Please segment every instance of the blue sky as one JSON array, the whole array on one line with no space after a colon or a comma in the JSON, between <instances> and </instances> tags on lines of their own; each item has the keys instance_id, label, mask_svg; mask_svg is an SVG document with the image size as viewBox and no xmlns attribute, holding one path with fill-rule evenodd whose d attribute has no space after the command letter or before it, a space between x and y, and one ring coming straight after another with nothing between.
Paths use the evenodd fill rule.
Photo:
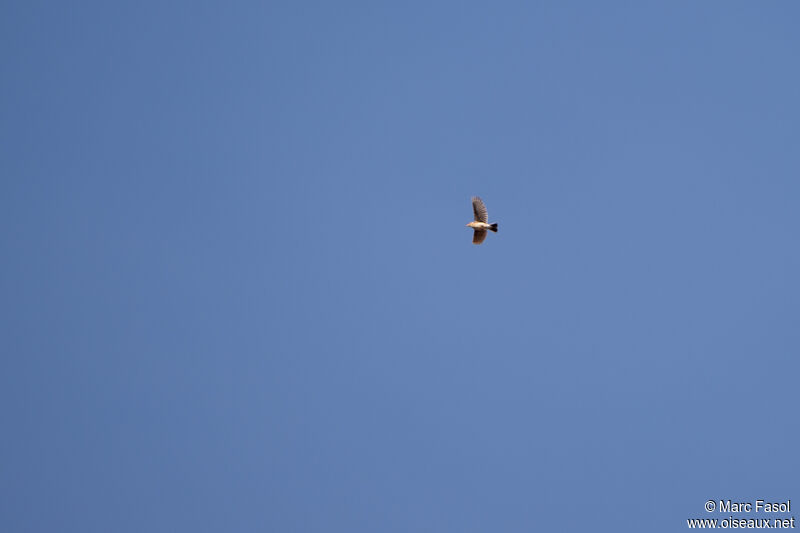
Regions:
<instances>
[{"instance_id":1,"label":"blue sky","mask_svg":"<svg viewBox=\"0 0 800 533\"><path fill-rule=\"evenodd\" d=\"M527 2L129 3L5 2L0 9L0 223L3 358L0 362L0 524L5 531L276 531L677 531L692 517L727 517L702 510L707 499L800 501L798 408L800 131L798 6L790 2ZM500 230L479 247L471 245L471 195L481 195Z\"/></svg>"}]
</instances>

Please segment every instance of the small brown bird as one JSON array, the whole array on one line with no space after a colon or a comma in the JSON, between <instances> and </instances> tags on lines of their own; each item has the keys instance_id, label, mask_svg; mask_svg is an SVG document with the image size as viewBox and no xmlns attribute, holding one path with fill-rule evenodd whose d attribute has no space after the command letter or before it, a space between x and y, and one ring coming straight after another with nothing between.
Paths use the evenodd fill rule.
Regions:
<instances>
[{"instance_id":1,"label":"small brown bird","mask_svg":"<svg viewBox=\"0 0 800 533\"><path fill-rule=\"evenodd\" d=\"M498 232L498 223L488 223L488 212L483 202L480 197L474 196L476 197L472 197L472 203L474 214L474 221L466 225L466 226L474 229L473 244L479 245L483 242L487 234L487 230L494 232Z\"/></svg>"}]
</instances>

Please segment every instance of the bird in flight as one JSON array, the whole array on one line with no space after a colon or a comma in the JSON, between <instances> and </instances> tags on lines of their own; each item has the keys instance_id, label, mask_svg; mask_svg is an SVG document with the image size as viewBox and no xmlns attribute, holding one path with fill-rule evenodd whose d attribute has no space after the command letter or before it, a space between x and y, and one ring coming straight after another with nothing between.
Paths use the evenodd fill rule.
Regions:
<instances>
[{"instance_id":1,"label":"bird in flight","mask_svg":"<svg viewBox=\"0 0 800 533\"><path fill-rule=\"evenodd\" d=\"M480 197L474 196L476 197L472 197L472 203L474 215L474 221L466 225L466 226L474 229L473 244L479 245L483 242L487 234L487 230L494 232L498 231L498 223L489 224L488 219L488 212L483 202Z\"/></svg>"}]
</instances>

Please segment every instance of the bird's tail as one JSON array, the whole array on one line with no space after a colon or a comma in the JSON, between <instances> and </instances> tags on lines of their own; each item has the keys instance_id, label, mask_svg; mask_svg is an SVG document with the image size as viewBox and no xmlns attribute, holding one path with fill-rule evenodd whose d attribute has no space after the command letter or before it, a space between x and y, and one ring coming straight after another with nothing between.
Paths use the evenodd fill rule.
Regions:
<instances>
[{"instance_id":1,"label":"bird's tail","mask_svg":"<svg viewBox=\"0 0 800 533\"><path fill-rule=\"evenodd\" d=\"M492 223L494 224L491 224L489 229L493 232L497 232L498 230L498 224L496 223Z\"/></svg>"}]
</instances>

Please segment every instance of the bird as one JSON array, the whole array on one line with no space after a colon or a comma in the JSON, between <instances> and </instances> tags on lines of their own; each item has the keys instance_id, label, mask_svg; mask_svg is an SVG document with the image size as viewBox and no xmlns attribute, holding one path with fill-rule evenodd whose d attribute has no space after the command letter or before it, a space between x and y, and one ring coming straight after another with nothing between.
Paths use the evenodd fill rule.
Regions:
<instances>
[{"instance_id":1,"label":"bird","mask_svg":"<svg viewBox=\"0 0 800 533\"><path fill-rule=\"evenodd\" d=\"M498 224L494 223L490 224L488 221L488 213L484 203L480 197L474 196L472 199L472 204L474 215L474 221L465 225L474 229L473 244L480 245L484 240L487 234L487 230L494 232L498 232Z\"/></svg>"}]
</instances>

